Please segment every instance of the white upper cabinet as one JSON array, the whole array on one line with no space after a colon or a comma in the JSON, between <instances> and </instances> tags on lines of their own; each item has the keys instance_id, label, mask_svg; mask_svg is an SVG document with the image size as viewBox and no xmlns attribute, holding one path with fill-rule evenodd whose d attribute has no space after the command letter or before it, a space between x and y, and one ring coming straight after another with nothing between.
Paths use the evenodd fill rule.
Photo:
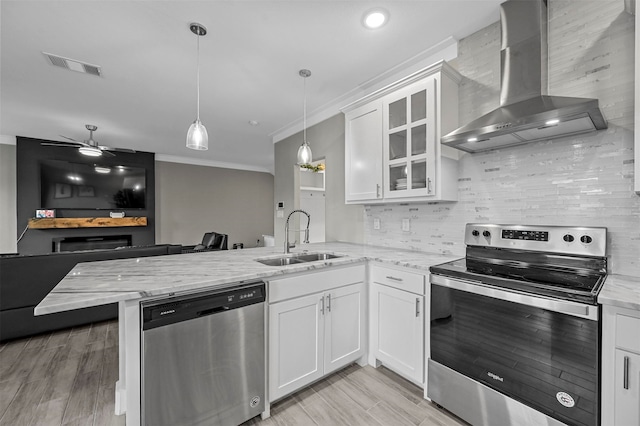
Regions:
<instances>
[{"instance_id":1,"label":"white upper cabinet","mask_svg":"<svg viewBox=\"0 0 640 426\"><path fill-rule=\"evenodd\" d=\"M382 173L382 101L379 99L352 110L345 117L345 135L347 142L345 152L345 197L347 202L360 202L381 199L383 182Z\"/></svg>"},{"instance_id":2,"label":"white upper cabinet","mask_svg":"<svg viewBox=\"0 0 640 426\"><path fill-rule=\"evenodd\" d=\"M380 202L425 201L457 201L457 167L458 151L440 145L440 137L458 126L458 85L462 77L445 62L441 61L380 90L344 108L345 118L345 202L355 204L370 204Z\"/></svg>"},{"instance_id":3,"label":"white upper cabinet","mask_svg":"<svg viewBox=\"0 0 640 426\"><path fill-rule=\"evenodd\" d=\"M383 107L383 156L385 168L384 181L385 198L399 198L411 196L435 196L436 138L435 111L435 93L437 80L434 76L430 76L421 81L385 97Z\"/></svg>"}]
</instances>

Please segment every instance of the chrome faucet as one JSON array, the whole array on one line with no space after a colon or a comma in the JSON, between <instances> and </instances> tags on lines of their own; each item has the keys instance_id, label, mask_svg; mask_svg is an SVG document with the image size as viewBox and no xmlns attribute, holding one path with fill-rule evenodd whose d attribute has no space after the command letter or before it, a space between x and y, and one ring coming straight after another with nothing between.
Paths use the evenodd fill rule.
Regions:
<instances>
[{"instance_id":1,"label":"chrome faucet","mask_svg":"<svg viewBox=\"0 0 640 426\"><path fill-rule=\"evenodd\" d=\"M294 244L289 244L289 221L292 215L297 212L305 214L307 217L307 223L305 231L304 243L309 243L309 231L310 215L303 210L298 209L292 211L288 216L286 220L285 229L285 234L284 253L286 254L290 253L290 248L296 247L294 242Z\"/></svg>"}]
</instances>

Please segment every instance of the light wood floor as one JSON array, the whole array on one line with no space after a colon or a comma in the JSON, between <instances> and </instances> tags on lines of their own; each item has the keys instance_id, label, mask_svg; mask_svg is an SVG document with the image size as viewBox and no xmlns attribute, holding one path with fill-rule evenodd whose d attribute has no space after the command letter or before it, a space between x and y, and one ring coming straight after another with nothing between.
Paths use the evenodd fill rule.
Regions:
<instances>
[{"instance_id":1,"label":"light wood floor","mask_svg":"<svg viewBox=\"0 0 640 426\"><path fill-rule=\"evenodd\" d=\"M0 425L22 426L35 425L49 426L54 425L125 425L125 416L114 415L114 388L118 373L118 321L111 321L0 343ZM290 425L421 425L457 426L465 423L422 398L422 390L384 368L361 367L353 365L273 405L271 409L272 417L262 422L258 416L243 425L285 426Z\"/></svg>"}]
</instances>

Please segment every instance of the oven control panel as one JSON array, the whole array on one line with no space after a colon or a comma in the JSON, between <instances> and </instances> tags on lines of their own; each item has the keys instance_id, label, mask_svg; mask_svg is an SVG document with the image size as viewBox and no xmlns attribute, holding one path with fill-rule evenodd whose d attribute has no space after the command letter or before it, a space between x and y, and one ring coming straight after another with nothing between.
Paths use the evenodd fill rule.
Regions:
<instances>
[{"instance_id":1,"label":"oven control panel","mask_svg":"<svg viewBox=\"0 0 640 426\"><path fill-rule=\"evenodd\" d=\"M545 231L518 230L513 229L502 229L502 239L520 240L541 241L548 241L549 236L549 232Z\"/></svg>"},{"instance_id":2,"label":"oven control panel","mask_svg":"<svg viewBox=\"0 0 640 426\"><path fill-rule=\"evenodd\" d=\"M592 227L573 227L529 225L504 225L471 223L466 225L465 240L465 245L528 250L592 256L605 256L606 250L606 228Z\"/></svg>"}]
</instances>

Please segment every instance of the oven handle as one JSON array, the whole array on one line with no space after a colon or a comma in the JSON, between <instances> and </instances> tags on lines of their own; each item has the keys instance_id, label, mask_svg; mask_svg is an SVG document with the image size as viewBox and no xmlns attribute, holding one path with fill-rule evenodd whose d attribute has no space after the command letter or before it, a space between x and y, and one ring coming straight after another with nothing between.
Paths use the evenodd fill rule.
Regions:
<instances>
[{"instance_id":1,"label":"oven handle","mask_svg":"<svg viewBox=\"0 0 640 426\"><path fill-rule=\"evenodd\" d=\"M453 279L443 276L435 274L431 274L430 280L431 284L442 286L503 300L540 308L559 313L597 321L598 319L598 308L594 306L567 301L556 300L532 295L512 290L507 291L493 287L486 286L475 282L457 279Z\"/></svg>"}]
</instances>

